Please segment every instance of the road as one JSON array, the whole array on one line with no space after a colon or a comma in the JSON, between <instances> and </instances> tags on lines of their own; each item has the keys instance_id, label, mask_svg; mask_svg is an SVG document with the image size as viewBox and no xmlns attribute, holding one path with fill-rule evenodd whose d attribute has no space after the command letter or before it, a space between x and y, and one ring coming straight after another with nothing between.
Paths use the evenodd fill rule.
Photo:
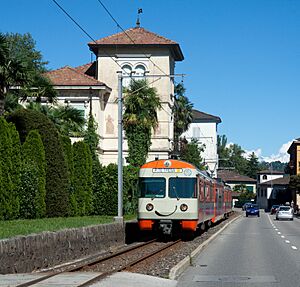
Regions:
<instances>
[{"instance_id":1,"label":"road","mask_svg":"<svg viewBox=\"0 0 300 287\"><path fill-rule=\"evenodd\" d=\"M294 219L294 221L277 221L267 213L261 211L261 217L246 217L244 215L233 223L226 229L194 260L193 265L186 270L178 280L177 287L213 287L217 286L228 287L241 287L239 286L264 287L272 286L281 287L300 287L300 219Z\"/></svg>"}]
</instances>

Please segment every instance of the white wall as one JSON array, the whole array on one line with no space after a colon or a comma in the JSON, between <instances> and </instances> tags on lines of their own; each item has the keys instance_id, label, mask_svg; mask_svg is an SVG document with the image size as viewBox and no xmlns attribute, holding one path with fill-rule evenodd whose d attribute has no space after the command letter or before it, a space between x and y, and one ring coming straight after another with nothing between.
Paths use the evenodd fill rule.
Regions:
<instances>
[{"instance_id":1,"label":"white wall","mask_svg":"<svg viewBox=\"0 0 300 287\"><path fill-rule=\"evenodd\" d=\"M217 146L217 125L214 121L209 123L191 123L189 128L186 132L181 135L186 137L186 139L190 142L192 138L196 138L200 144L205 144L204 152L201 153L201 155L208 167L210 172L212 172L215 177L217 176L218 161Z\"/></svg>"},{"instance_id":2,"label":"white wall","mask_svg":"<svg viewBox=\"0 0 300 287\"><path fill-rule=\"evenodd\" d=\"M122 48L118 47L118 52L114 49L110 50L106 49L105 54L98 54L98 80L103 82L111 88L112 90L105 108L98 117L101 121L97 124L101 126L99 130L101 139L100 144L100 148L103 152L100 158L104 164L112 162L117 162L118 144L118 110L116 100L118 96L118 77L117 72L122 69L106 54L111 55L120 66L129 65L134 69L137 65L142 64L146 67L149 75L170 74L174 69L174 62L167 48L143 48L144 53L152 60L152 62L137 48ZM173 135L173 121L171 114L173 103L174 85L173 80L167 77L157 78L159 77L147 78L152 87L156 88L161 100L162 108L158 113L159 126L155 133L153 133L152 144L149 155L149 159L154 159L155 154L159 154L161 158L167 158L172 147ZM125 156L128 149L126 138L123 145ZM109 131L105 127L109 124L111 128ZM163 72L158 69L158 65Z\"/></svg>"}]
</instances>

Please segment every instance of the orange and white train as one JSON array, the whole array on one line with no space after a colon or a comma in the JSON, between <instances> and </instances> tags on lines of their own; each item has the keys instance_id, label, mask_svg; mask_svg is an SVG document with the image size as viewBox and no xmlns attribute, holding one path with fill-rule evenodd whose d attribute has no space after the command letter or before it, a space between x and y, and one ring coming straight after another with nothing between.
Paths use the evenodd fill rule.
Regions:
<instances>
[{"instance_id":1,"label":"orange and white train","mask_svg":"<svg viewBox=\"0 0 300 287\"><path fill-rule=\"evenodd\" d=\"M209 226L222 218L227 217L232 210L232 200L230 187L226 186L221 182L208 176L206 172L198 169L193 165L189 163L179 160L170 159L166 160L158 160L146 163L141 167L139 175L138 221L140 230L146 230L159 231L165 235L170 235L174 232L195 232L197 228L204 229L205 225Z\"/></svg>"}]
</instances>

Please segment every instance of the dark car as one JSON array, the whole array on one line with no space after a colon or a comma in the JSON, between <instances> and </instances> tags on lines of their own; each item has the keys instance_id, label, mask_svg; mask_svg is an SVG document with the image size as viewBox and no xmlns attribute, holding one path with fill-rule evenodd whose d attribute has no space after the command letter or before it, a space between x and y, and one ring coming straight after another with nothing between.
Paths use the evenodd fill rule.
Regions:
<instances>
[{"instance_id":1,"label":"dark car","mask_svg":"<svg viewBox=\"0 0 300 287\"><path fill-rule=\"evenodd\" d=\"M241 209L245 211L248 207L249 206L253 203L250 202L248 202L244 203L245 204L241 207L243 208Z\"/></svg>"},{"instance_id":2,"label":"dark car","mask_svg":"<svg viewBox=\"0 0 300 287\"><path fill-rule=\"evenodd\" d=\"M248 217L250 215L254 215L260 217L259 208L260 207L256 204L253 204L249 205L246 209L246 217Z\"/></svg>"},{"instance_id":3,"label":"dark car","mask_svg":"<svg viewBox=\"0 0 300 287\"><path fill-rule=\"evenodd\" d=\"M273 205L271 208L270 214L275 214L279 207L279 205Z\"/></svg>"}]
</instances>

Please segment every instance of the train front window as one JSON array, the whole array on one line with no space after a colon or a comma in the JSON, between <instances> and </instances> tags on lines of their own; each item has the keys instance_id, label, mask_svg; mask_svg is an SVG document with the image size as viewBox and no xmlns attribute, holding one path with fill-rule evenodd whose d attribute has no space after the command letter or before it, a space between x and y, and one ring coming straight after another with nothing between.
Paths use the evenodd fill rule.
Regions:
<instances>
[{"instance_id":1,"label":"train front window","mask_svg":"<svg viewBox=\"0 0 300 287\"><path fill-rule=\"evenodd\" d=\"M197 183L196 178L170 178L169 181L169 197L172 198L196 198L197 196Z\"/></svg>"},{"instance_id":2,"label":"train front window","mask_svg":"<svg viewBox=\"0 0 300 287\"><path fill-rule=\"evenodd\" d=\"M145 198L161 198L165 197L166 189L166 182L165 178L140 178L139 181L139 189L140 197Z\"/></svg>"}]
</instances>

